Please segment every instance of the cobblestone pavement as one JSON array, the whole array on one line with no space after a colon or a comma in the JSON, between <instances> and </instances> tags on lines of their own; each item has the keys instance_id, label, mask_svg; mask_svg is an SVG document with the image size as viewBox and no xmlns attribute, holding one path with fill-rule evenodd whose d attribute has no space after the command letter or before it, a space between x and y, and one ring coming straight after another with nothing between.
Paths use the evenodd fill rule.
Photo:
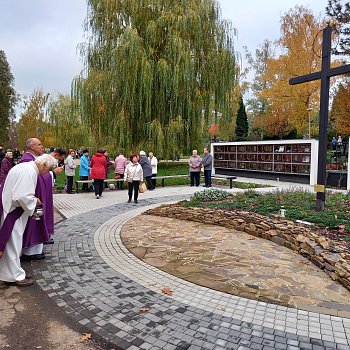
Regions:
<instances>
[{"instance_id":1,"label":"cobblestone pavement","mask_svg":"<svg viewBox=\"0 0 350 350\"><path fill-rule=\"evenodd\" d=\"M60 222L56 227L55 244L46 247L47 260L33 264L34 273L38 284L70 316L93 333L109 341L117 349L233 349L237 350L254 349L350 349L350 320L344 318L289 308L242 298L198 286L170 275L139 260L124 247L119 236L121 226L147 208L160 203L187 198L190 189L183 190L179 187L167 191L162 189L140 196L139 204L120 204L126 199L108 192L101 200L96 200L90 195L56 195L55 201L63 215L69 219ZM162 294L162 288L171 288L173 292L172 296Z\"/></svg>"}]
</instances>

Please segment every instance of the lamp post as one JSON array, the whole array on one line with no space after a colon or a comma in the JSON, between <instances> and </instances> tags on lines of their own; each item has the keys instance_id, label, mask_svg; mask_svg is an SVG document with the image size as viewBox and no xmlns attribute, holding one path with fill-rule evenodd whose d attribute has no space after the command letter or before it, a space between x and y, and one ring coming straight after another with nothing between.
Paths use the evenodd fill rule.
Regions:
<instances>
[{"instance_id":1,"label":"lamp post","mask_svg":"<svg viewBox=\"0 0 350 350\"><path fill-rule=\"evenodd\" d=\"M308 114L308 138L311 139L311 119L310 115L312 110L314 109L312 108L307 108Z\"/></svg>"}]
</instances>

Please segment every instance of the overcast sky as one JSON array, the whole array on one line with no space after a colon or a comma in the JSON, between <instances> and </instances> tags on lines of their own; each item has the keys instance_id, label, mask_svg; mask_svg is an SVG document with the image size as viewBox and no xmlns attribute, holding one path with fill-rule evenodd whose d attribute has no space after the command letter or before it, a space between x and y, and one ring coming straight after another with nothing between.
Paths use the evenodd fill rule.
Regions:
<instances>
[{"instance_id":1,"label":"overcast sky","mask_svg":"<svg viewBox=\"0 0 350 350\"><path fill-rule=\"evenodd\" d=\"M83 24L86 14L86 0L0 0L0 50L4 50L12 72L15 78L15 88L21 95L30 95L35 88L43 88L45 92L69 92L72 79L82 70L82 62L76 46L84 40ZM280 17L296 5L301 4L311 9L316 16L324 16L327 0L219 0L222 10L222 17L231 20L238 33L235 46L237 51L243 54L242 46L247 46L252 53L265 39L274 40L280 37Z\"/></svg>"}]
</instances>

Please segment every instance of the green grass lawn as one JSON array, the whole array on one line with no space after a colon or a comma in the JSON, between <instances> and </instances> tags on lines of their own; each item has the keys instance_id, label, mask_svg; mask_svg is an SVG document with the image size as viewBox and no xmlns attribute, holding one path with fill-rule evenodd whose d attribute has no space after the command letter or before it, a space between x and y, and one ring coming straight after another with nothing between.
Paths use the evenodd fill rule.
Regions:
<instances>
[{"instance_id":1,"label":"green grass lawn","mask_svg":"<svg viewBox=\"0 0 350 350\"><path fill-rule=\"evenodd\" d=\"M190 206L207 207L215 209L236 210L250 211L271 217L279 212L280 207L283 205L286 210L286 219L294 221L299 220L307 221L315 224L321 227L328 227L331 229L337 229L339 225L345 225L345 230L350 233L350 196L340 193L335 193L327 192L326 199L326 209L321 212L316 212L315 207L316 194L310 192L297 190L293 191L275 191L270 193L262 194L249 190L243 193L238 193L225 199L216 199L209 201L203 202L203 198L198 198L198 196L193 196L189 202L184 202L183 206Z\"/></svg>"}]
</instances>

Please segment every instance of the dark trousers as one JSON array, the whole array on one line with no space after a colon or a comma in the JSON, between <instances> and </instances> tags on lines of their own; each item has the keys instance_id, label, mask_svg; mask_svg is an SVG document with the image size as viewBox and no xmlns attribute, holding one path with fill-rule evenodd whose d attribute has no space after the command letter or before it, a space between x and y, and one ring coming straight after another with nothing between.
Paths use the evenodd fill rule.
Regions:
<instances>
[{"instance_id":1,"label":"dark trousers","mask_svg":"<svg viewBox=\"0 0 350 350\"><path fill-rule=\"evenodd\" d=\"M120 190L118 189L123 190L124 188L124 181L117 181L117 189ZM124 179L124 174L115 174L118 175L120 176L120 179Z\"/></svg>"},{"instance_id":2,"label":"dark trousers","mask_svg":"<svg viewBox=\"0 0 350 350\"><path fill-rule=\"evenodd\" d=\"M205 186L207 187L211 187L211 176L212 170L204 170Z\"/></svg>"},{"instance_id":3,"label":"dark trousers","mask_svg":"<svg viewBox=\"0 0 350 350\"><path fill-rule=\"evenodd\" d=\"M139 187L140 181L134 181L132 182L128 182L128 191L129 201L130 199L131 201L133 192L134 192L134 200L136 200L138 199Z\"/></svg>"},{"instance_id":4,"label":"dark trousers","mask_svg":"<svg viewBox=\"0 0 350 350\"><path fill-rule=\"evenodd\" d=\"M194 182L198 188L199 185L200 183L200 172L190 172L191 184L191 186L194 186Z\"/></svg>"},{"instance_id":5,"label":"dark trousers","mask_svg":"<svg viewBox=\"0 0 350 350\"><path fill-rule=\"evenodd\" d=\"M67 193L72 193L73 183L73 176L67 176Z\"/></svg>"},{"instance_id":6,"label":"dark trousers","mask_svg":"<svg viewBox=\"0 0 350 350\"><path fill-rule=\"evenodd\" d=\"M104 180L102 179L94 179L94 185L95 195L97 195L101 196L101 195L103 191L104 184Z\"/></svg>"},{"instance_id":7,"label":"dark trousers","mask_svg":"<svg viewBox=\"0 0 350 350\"><path fill-rule=\"evenodd\" d=\"M157 188L156 187L157 180L153 178L152 178L152 182L153 188ZM152 174L152 177L155 177L157 176L156 172L155 174Z\"/></svg>"},{"instance_id":8,"label":"dark trousers","mask_svg":"<svg viewBox=\"0 0 350 350\"><path fill-rule=\"evenodd\" d=\"M147 184L147 188L150 190L154 189L154 187L152 181L152 176L148 176L146 177L145 177Z\"/></svg>"},{"instance_id":9,"label":"dark trousers","mask_svg":"<svg viewBox=\"0 0 350 350\"><path fill-rule=\"evenodd\" d=\"M82 189L83 191L87 191L89 190L88 183L83 183ZM80 180L88 180L88 176L80 176Z\"/></svg>"}]
</instances>

